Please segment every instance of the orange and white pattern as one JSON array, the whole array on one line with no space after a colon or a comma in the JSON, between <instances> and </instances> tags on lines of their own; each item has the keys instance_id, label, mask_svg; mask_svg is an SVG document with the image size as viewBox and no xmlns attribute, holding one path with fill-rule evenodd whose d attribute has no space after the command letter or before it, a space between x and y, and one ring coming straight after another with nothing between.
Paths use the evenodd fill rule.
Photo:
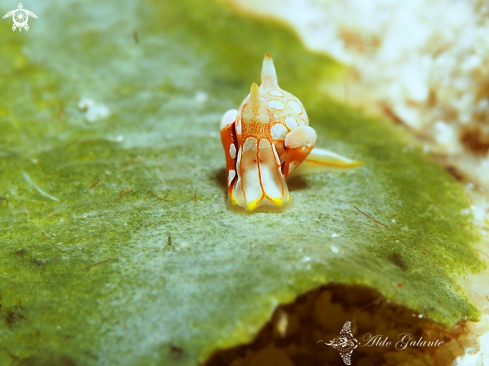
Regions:
<instances>
[{"instance_id":1,"label":"orange and white pattern","mask_svg":"<svg viewBox=\"0 0 489 366\"><path fill-rule=\"evenodd\" d=\"M285 178L306 159L313 149L316 141L316 132L309 125L307 113L299 99L279 87L272 58L267 53L263 63L260 88L253 82L250 93L243 101L239 109L226 112L221 121L221 139L226 154L227 180L229 197L233 205L238 205L250 211L264 205L283 206L290 198ZM324 150L315 156L312 164L342 167L356 166L358 163ZM334 163L328 158L334 155Z\"/></svg>"}]
</instances>

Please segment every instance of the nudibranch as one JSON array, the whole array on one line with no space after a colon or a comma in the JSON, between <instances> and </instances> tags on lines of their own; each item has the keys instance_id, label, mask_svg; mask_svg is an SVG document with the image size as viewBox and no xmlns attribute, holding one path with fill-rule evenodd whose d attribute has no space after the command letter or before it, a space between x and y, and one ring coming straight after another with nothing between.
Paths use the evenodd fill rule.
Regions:
<instances>
[{"instance_id":1,"label":"nudibranch","mask_svg":"<svg viewBox=\"0 0 489 366\"><path fill-rule=\"evenodd\" d=\"M227 181L228 192L231 203L251 211L263 205L282 207L290 198L288 189L285 179L310 155L311 151L316 152L310 162L313 170L315 164L336 167L352 167L360 164L323 149L313 149L316 141L316 132L309 124L308 117L303 105L297 97L279 87L275 68L271 57L267 54L263 62L260 87L253 82L249 95L243 100L238 110L228 110L221 119L221 138L226 157Z\"/></svg>"}]
</instances>

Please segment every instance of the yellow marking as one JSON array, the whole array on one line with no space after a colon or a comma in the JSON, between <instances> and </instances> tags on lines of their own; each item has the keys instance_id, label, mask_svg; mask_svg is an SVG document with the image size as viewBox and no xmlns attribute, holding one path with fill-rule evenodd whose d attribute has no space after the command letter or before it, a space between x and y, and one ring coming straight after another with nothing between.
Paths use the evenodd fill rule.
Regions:
<instances>
[{"instance_id":1,"label":"yellow marking","mask_svg":"<svg viewBox=\"0 0 489 366\"><path fill-rule=\"evenodd\" d=\"M255 209L257 206L259 202L261 202L262 199L258 199L260 200L255 200L248 203L247 208L247 209L251 211Z\"/></svg>"},{"instance_id":2,"label":"yellow marking","mask_svg":"<svg viewBox=\"0 0 489 366\"><path fill-rule=\"evenodd\" d=\"M238 205L238 204L235 198L234 199L234 194L232 193L230 193L230 199L233 205Z\"/></svg>"},{"instance_id":3,"label":"yellow marking","mask_svg":"<svg viewBox=\"0 0 489 366\"><path fill-rule=\"evenodd\" d=\"M275 205L280 207L283 206L284 203L282 199L280 198L278 198L274 199L269 197L270 201L272 201Z\"/></svg>"},{"instance_id":4,"label":"yellow marking","mask_svg":"<svg viewBox=\"0 0 489 366\"><path fill-rule=\"evenodd\" d=\"M337 164L319 161L315 160L311 160L306 158L305 161L307 162L325 166L340 167L354 167L359 166L365 164L361 161L354 161L350 163L347 162L343 163L339 163Z\"/></svg>"}]
</instances>

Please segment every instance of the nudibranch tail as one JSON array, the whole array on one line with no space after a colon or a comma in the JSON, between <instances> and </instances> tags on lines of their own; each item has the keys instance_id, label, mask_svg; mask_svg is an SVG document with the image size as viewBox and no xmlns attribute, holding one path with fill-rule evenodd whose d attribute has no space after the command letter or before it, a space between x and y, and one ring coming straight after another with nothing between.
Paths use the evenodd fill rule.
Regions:
<instances>
[{"instance_id":1,"label":"nudibranch tail","mask_svg":"<svg viewBox=\"0 0 489 366\"><path fill-rule=\"evenodd\" d=\"M271 135L271 122L273 117L260 95L260 91L257 85L253 83L249 96L243 103L241 114L237 119L237 139L239 148L236 163L237 180L232 193L234 202L248 210L252 210L264 204L272 204L280 207L290 198L284 177L281 172L279 157L275 149Z\"/></svg>"},{"instance_id":2,"label":"nudibranch tail","mask_svg":"<svg viewBox=\"0 0 489 366\"><path fill-rule=\"evenodd\" d=\"M276 71L271 57L268 53L266 55L263 62L261 76L261 86L264 88L278 88L278 83Z\"/></svg>"},{"instance_id":3,"label":"nudibranch tail","mask_svg":"<svg viewBox=\"0 0 489 366\"><path fill-rule=\"evenodd\" d=\"M358 167L364 164L362 161L357 161L347 158L328 150L320 148L314 148L298 168L294 171L294 175L298 174L302 175L347 169Z\"/></svg>"}]
</instances>

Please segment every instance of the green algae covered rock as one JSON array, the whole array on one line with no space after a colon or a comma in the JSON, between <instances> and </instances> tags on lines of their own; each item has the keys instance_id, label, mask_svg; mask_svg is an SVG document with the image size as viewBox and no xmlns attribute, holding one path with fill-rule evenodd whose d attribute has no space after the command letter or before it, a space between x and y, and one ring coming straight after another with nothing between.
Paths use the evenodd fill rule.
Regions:
<instances>
[{"instance_id":1,"label":"green algae covered rock","mask_svg":"<svg viewBox=\"0 0 489 366\"><path fill-rule=\"evenodd\" d=\"M167 2L125 0L121 1L53 1L28 5L39 19L29 19L30 32L14 32L6 19L0 26L0 198L0 365L151 365L155 364L196 365L216 350L249 341L267 320L275 307L317 286L331 282L366 285L389 298L447 326L462 318L477 320L479 313L457 284L457 277L482 268L470 246L477 240L465 210L469 205L462 188L395 128L328 99L322 91L342 70L334 61L306 51L291 31L271 21L242 17L220 3L191 1ZM297 177L289 182L294 206L283 213L236 214L226 209L225 163L218 130L220 117L226 110L236 107L259 77L262 57L267 51L273 55L281 85L302 100L318 136L318 146L366 163L351 171ZM354 206L387 226L378 225L356 210Z\"/></svg>"}]
</instances>

